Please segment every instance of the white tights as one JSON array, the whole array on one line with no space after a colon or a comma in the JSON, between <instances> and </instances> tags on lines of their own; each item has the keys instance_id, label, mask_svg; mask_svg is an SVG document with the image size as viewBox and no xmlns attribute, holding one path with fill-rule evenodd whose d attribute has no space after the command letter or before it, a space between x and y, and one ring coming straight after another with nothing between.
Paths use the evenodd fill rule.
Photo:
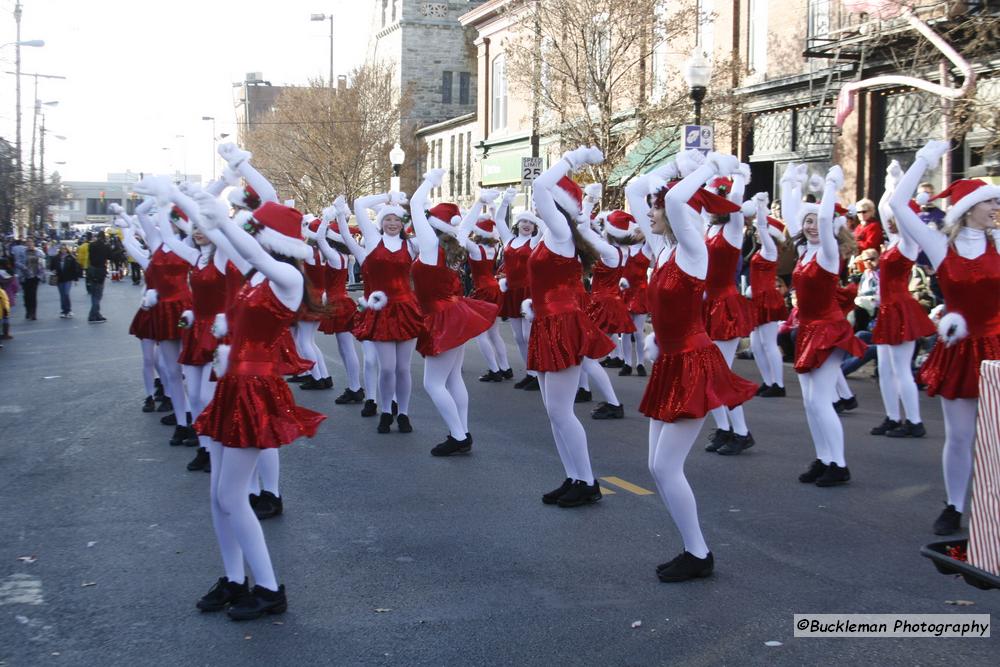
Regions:
<instances>
[{"instance_id":1,"label":"white tights","mask_svg":"<svg viewBox=\"0 0 1000 667\"><path fill-rule=\"evenodd\" d=\"M397 402L399 414L407 415L412 386L411 372L410 367L412 355L416 347L417 339L413 338L405 341L374 341L379 366L378 399L380 411L384 413L391 412L391 404L394 397Z\"/></svg>"},{"instance_id":2,"label":"white tights","mask_svg":"<svg viewBox=\"0 0 1000 667\"><path fill-rule=\"evenodd\" d=\"M152 396L155 392L155 384L154 380L156 373L155 363L156 357L156 341L149 339L140 339L143 361L143 366L142 371L145 390L147 396Z\"/></svg>"},{"instance_id":3,"label":"white tights","mask_svg":"<svg viewBox=\"0 0 1000 667\"><path fill-rule=\"evenodd\" d=\"M355 339L350 331L337 333L336 338L339 353L344 366L347 379L347 388L353 391L361 389L360 370L359 361L354 343Z\"/></svg>"},{"instance_id":4,"label":"white tights","mask_svg":"<svg viewBox=\"0 0 1000 667\"><path fill-rule=\"evenodd\" d=\"M752 332L750 338L751 349L762 378L763 383L769 386L776 384L784 388L782 355L777 342L777 336L780 322L769 322L758 326Z\"/></svg>"},{"instance_id":5,"label":"white tights","mask_svg":"<svg viewBox=\"0 0 1000 667\"><path fill-rule=\"evenodd\" d=\"M364 372L364 385L367 393L365 399L378 401L378 386L379 372L378 355L373 341L362 341L363 362Z\"/></svg>"},{"instance_id":6,"label":"white tights","mask_svg":"<svg viewBox=\"0 0 1000 667\"><path fill-rule=\"evenodd\" d=\"M594 479L588 449L586 432L574 412L574 401L582 368L577 365L557 372L539 372L538 376L543 401L548 415L556 446L567 477L576 480L581 480L592 486Z\"/></svg>"},{"instance_id":7,"label":"white tights","mask_svg":"<svg viewBox=\"0 0 1000 667\"><path fill-rule=\"evenodd\" d=\"M321 322L315 321L300 321L293 327L293 331L296 343L300 356L315 363L310 371L311 376L318 381L329 376L324 357L316 342L316 336Z\"/></svg>"},{"instance_id":8,"label":"white tights","mask_svg":"<svg viewBox=\"0 0 1000 667\"><path fill-rule=\"evenodd\" d=\"M853 392L850 388L844 375L842 370L838 368L838 373L835 379L836 396L841 399L848 399L854 396Z\"/></svg>"},{"instance_id":9,"label":"white tights","mask_svg":"<svg viewBox=\"0 0 1000 667\"><path fill-rule=\"evenodd\" d=\"M225 447L219 442L209 440L208 447L211 460L211 475L210 494L213 525L219 544L226 576L231 582L242 583L245 577L244 557L254 577L254 583L275 592L278 587L261 526L249 504L248 489L258 458L263 451L255 448L242 448Z\"/></svg>"},{"instance_id":10,"label":"white tights","mask_svg":"<svg viewBox=\"0 0 1000 667\"><path fill-rule=\"evenodd\" d=\"M212 368L211 363L199 366L182 365L186 390L191 409L193 420L198 417L212 399L215 387L215 383L210 380Z\"/></svg>"},{"instance_id":11,"label":"white tights","mask_svg":"<svg viewBox=\"0 0 1000 667\"><path fill-rule=\"evenodd\" d=\"M978 407L978 399L963 398L957 399L949 399L941 398L945 427L945 440L942 456L942 463L946 490L949 504L954 505L957 512L964 512L964 506L973 467L973 447L975 438Z\"/></svg>"},{"instance_id":12,"label":"white tights","mask_svg":"<svg viewBox=\"0 0 1000 667\"><path fill-rule=\"evenodd\" d=\"M527 364L528 342L530 338L531 322L523 318L509 318L508 320L511 327L515 342L524 363ZM527 374L533 376L538 376L535 371L528 370Z\"/></svg>"},{"instance_id":13,"label":"white tights","mask_svg":"<svg viewBox=\"0 0 1000 667\"><path fill-rule=\"evenodd\" d=\"M877 345L877 358L879 377L879 385L887 417L895 421L901 421L899 405L901 401L906 419L915 424L921 422L919 407L918 390L912 374L911 363L916 341L908 341L897 345Z\"/></svg>"},{"instance_id":14,"label":"white tights","mask_svg":"<svg viewBox=\"0 0 1000 667\"><path fill-rule=\"evenodd\" d=\"M423 385L446 425L451 436L457 440L464 440L468 431L468 393L462 377L462 367L464 356L464 345L460 345L436 355L425 357Z\"/></svg>"},{"instance_id":15,"label":"white tights","mask_svg":"<svg viewBox=\"0 0 1000 667\"><path fill-rule=\"evenodd\" d=\"M681 534L685 550L698 558L706 558L709 551L700 528L695 497L684 473L685 461L704 421L704 417L696 419L684 419L671 423L650 419L648 467L657 487L660 496Z\"/></svg>"},{"instance_id":16,"label":"white tights","mask_svg":"<svg viewBox=\"0 0 1000 667\"><path fill-rule=\"evenodd\" d=\"M507 354L506 345L502 339L500 332L500 321L498 318L488 330L476 338L477 344L486 361L488 366L491 371L496 372L509 369L510 365Z\"/></svg>"},{"instance_id":17,"label":"white tights","mask_svg":"<svg viewBox=\"0 0 1000 667\"><path fill-rule=\"evenodd\" d=\"M825 464L835 463L839 466L846 467L842 424L833 406L837 379L841 374L840 365L845 355L842 350L836 348L821 366L806 373L798 373L808 425L815 448L817 458Z\"/></svg>"},{"instance_id":18,"label":"white tights","mask_svg":"<svg viewBox=\"0 0 1000 667\"><path fill-rule=\"evenodd\" d=\"M584 378L589 378L593 382L597 389L609 404L616 406L621 405L606 371L597 361L588 357L584 357L582 361L581 366L583 373L581 373L581 385L588 389L590 384L583 381Z\"/></svg>"},{"instance_id":19,"label":"white tights","mask_svg":"<svg viewBox=\"0 0 1000 667\"><path fill-rule=\"evenodd\" d=\"M631 314L632 321L636 330L634 334L621 334L623 354L626 365L633 366L637 366L645 363L644 345L645 341L645 333L644 329L646 320L646 314Z\"/></svg>"},{"instance_id":20,"label":"white tights","mask_svg":"<svg viewBox=\"0 0 1000 667\"><path fill-rule=\"evenodd\" d=\"M730 409L723 405L710 411L716 423L718 429L727 430L731 427L735 434L743 436L749 434L745 419L742 405ZM731 368L740 339L736 338L724 341L712 341L722 353L727 365Z\"/></svg>"},{"instance_id":21,"label":"white tights","mask_svg":"<svg viewBox=\"0 0 1000 667\"><path fill-rule=\"evenodd\" d=\"M178 425L187 425L186 413L190 411L183 384L181 367L178 361L181 350L181 340L165 340L158 342L157 348L161 361L161 378L164 385L165 391L172 401L174 412Z\"/></svg>"}]
</instances>

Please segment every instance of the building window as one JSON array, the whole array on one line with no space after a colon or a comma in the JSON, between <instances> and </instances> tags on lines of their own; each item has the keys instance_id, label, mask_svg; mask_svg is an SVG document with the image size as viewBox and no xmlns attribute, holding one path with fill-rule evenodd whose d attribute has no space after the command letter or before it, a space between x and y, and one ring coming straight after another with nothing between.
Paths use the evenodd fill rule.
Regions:
<instances>
[{"instance_id":1,"label":"building window","mask_svg":"<svg viewBox=\"0 0 1000 667\"><path fill-rule=\"evenodd\" d=\"M715 17L714 8L714 0L697 0L697 17L696 44L707 56L711 61L714 48L714 21Z\"/></svg>"},{"instance_id":2,"label":"building window","mask_svg":"<svg viewBox=\"0 0 1000 667\"><path fill-rule=\"evenodd\" d=\"M469 72L461 72L459 75L459 104L464 105L468 105L470 102L470 79L471 77Z\"/></svg>"},{"instance_id":3,"label":"building window","mask_svg":"<svg viewBox=\"0 0 1000 667\"><path fill-rule=\"evenodd\" d=\"M808 10L807 39L825 36L830 32L831 14L830 0L809 0Z\"/></svg>"},{"instance_id":4,"label":"building window","mask_svg":"<svg viewBox=\"0 0 1000 667\"><path fill-rule=\"evenodd\" d=\"M471 184L472 162L472 142L471 144L472 135L471 131L466 133L466 156L465 169L466 191L468 194L472 194Z\"/></svg>"},{"instance_id":5,"label":"building window","mask_svg":"<svg viewBox=\"0 0 1000 667\"><path fill-rule=\"evenodd\" d=\"M398 4L397 0L391 0L392 5L391 18L392 23L395 23L397 19L397 4Z\"/></svg>"},{"instance_id":6,"label":"building window","mask_svg":"<svg viewBox=\"0 0 1000 667\"><path fill-rule=\"evenodd\" d=\"M457 193L460 197L463 193L463 186L464 182L463 173L463 165L465 153L464 150L464 134L458 134L457 167Z\"/></svg>"},{"instance_id":7,"label":"building window","mask_svg":"<svg viewBox=\"0 0 1000 667\"><path fill-rule=\"evenodd\" d=\"M750 0L749 13L750 23L748 33L748 60L750 72L762 74L766 71L767 63L768 17L768 0Z\"/></svg>"},{"instance_id":8,"label":"building window","mask_svg":"<svg viewBox=\"0 0 1000 667\"><path fill-rule=\"evenodd\" d=\"M387 23L387 16L388 4L389 0L382 0L382 6L381 19L382 27L385 27Z\"/></svg>"},{"instance_id":9,"label":"building window","mask_svg":"<svg viewBox=\"0 0 1000 667\"><path fill-rule=\"evenodd\" d=\"M449 138L449 151L450 157L448 174L449 172L449 189L448 196L451 197L454 195L456 187L455 177L456 171L456 157L455 136L451 135Z\"/></svg>"},{"instance_id":10,"label":"building window","mask_svg":"<svg viewBox=\"0 0 1000 667\"><path fill-rule=\"evenodd\" d=\"M444 71L442 75L442 83L441 87L442 101L443 104L452 104L452 89L453 73L450 71Z\"/></svg>"},{"instance_id":11,"label":"building window","mask_svg":"<svg viewBox=\"0 0 1000 667\"><path fill-rule=\"evenodd\" d=\"M497 56L493 62L491 82L492 96L492 109L491 107L492 120L491 127L494 131L506 128L507 124L507 88L505 72L505 60L504 56Z\"/></svg>"}]
</instances>

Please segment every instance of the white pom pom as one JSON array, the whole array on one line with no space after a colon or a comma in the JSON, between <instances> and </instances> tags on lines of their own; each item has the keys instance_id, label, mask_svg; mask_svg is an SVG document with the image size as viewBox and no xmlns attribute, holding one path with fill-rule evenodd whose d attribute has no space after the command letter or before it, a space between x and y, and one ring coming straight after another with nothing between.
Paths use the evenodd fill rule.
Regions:
<instances>
[{"instance_id":1,"label":"white pom pom","mask_svg":"<svg viewBox=\"0 0 1000 667\"><path fill-rule=\"evenodd\" d=\"M508 278L504 277L499 279L498 284L499 284L499 288L502 293L506 293L508 290L508 284L507 279Z\"/></svg>"},{"instance_id":2,"label":"white pom pom","mask_svg":"<svg viewBox=\"0 0 1000 667\"><path fill-rule=\"evenodd\" d=\"M630 284L628 280L626 278L622 277L619 282L619 286L620 290L627 290L630 288Z\"/></svg>"},{"instance_id":3,"label":"white pom pom","mask_svg":"<svg viewBox=\"0 0 1000 667\"><path fill-rule=\"evenodd\" d=\"M387 295L381 291L373 291L368 298L368 307L375 311L382 310L388 302Z\"/></svg>"},{"instance_id":4,"label":"white pom pom","mask_svg":"<svg viewBox=\"0 0 1000 667\"><path fill-rule=\"evenodd\" d=\"M655 363L659 356L659 350L654 333L648 333L645 338L645 353L646 359L652 363Z\"/></svg>"},{"instance_id":5,"label":"white pom pom","mask_svg":"<svg viewBox=\"0 0 1000 667\"><path fill-rule=\"evenodd\" d=\"M944 341L946 346L950 346L968 336L968 327L965 318L960 314L956 312L949 312L941 318L938 327L939 334Z\"/></svg>"},{"instance_id":6,"label":"white pom pom","mask_svg":"<svg viewBox=\"0 0 1000 667\"><path fill-rule=\"evenodd\" d=\"M921 192L916 195L915 199L917 203L921 206L927 205L930 200L931 195L927 192Z\"/></svg>"},{"instance_id":7,"label":"white pom pom","mask_svg":"<svg viewBox=\"0 0 1000 667\"><path fill-rule=\"evenodd\" d=\"M523 300L521 306L521 312L525 319L526 319L531 323L534 319L534 313L532 305L533 303L532 299L528 298Z\"/></svg>"},{"instance_id":8,"label":"white pom pom","mask_svg":"<svg viewBox=\"0 0 1000 667\"><path fill-rule=\"evenodd\" d=\"M156 289L150 289L145 292L142 302L142 308L148 310L152 308L157 304L158 300L158 295Z\"/></svg>"},{"instance_id":9,"label":"white pom pom","mask_svg":"<svg viewBox=\"0 0 1000 667\"><path fill-rule=\"evenodd\" d=\"M214 354L213 363L213 368L218 378L224 376L227 370L230 351L230 346L222 344L217 347Z\"/></svg>"},{"instance_id":10,"label":"white pom pom","mask_svg":"<svg viewBox=\"0 0 1000 667\"><path fill-rule=\"evenodd\" d=\"M356 301L358 305L358 309L361 311L367 310L368 306L367 299L363 296L359 296Z\"/></svg>"},{"instance_id":11,"label":"white pom pom","mask_svg":"<svg viewBox=\"0 0 1000 667\"><path fill-rule=\"evenodd\" d=\"M194 322L194 314L192 310L184 310L181 315L181 319L185 322L187 327L191 327Z\"/></svg>"},{"instance_id":12,"label":"white pom pom","mask_svg":"<svg viewBox=\"0 0 1000 667\"><path fill-rule=\"evenodd\" d=\"M741 211L744 217L747 218L755 217L757 213L757 204L756 200L752 199L744 202L741 206Z\"/></svg>"},{"instance_id":13,"label":"white pom pom","mask_svg":"<svg viewBox=\"0 0 1000 667\"><path fill-rule=\"evenodd\" d=\"M215 317L211 330L214 337L221 339L228 335L228 325L225 313L218 313Z\"/></svg>"},{"instance_id":14,"label":"white pom pom","mask_svg":"<svg viewBox=\"0 0 1000 667\"><path fill-rule=\"evenodd\" d=\"M744 292L744 296L748 299L752 299L753 298L752 293L752 287L748 284Z\"/></svg>"},{"instance_id":15,"label":"white pom pom","mask_svg":"<svg viewBox=\"0 0 1000 667\"><path fill-rule=\"evenodd\" d=\"M814 174L809 177L808 182L808 189L813 192L821 192L824 188L825 183L825 179L821 176L817 174Z\"/></svg>"}]
</instances>

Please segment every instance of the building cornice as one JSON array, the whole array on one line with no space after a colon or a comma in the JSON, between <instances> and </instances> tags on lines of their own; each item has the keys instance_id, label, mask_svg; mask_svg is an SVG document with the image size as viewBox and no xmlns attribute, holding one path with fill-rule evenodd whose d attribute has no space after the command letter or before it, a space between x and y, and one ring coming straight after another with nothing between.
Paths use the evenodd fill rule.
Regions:
<instances>
[{"instance_id":1,"label":"building cornice","mask_svg":"<svg viewBox=\"0 0 1000 667\"><path fill-rule=\"evenodd\" d=\"M444 120L434 124L422 127L416 130L415 135L418 136L435 133L443 130L467 124L476 120L477 116L477 112L473 112L460 116Z\"/></svg>"}]
</instances>

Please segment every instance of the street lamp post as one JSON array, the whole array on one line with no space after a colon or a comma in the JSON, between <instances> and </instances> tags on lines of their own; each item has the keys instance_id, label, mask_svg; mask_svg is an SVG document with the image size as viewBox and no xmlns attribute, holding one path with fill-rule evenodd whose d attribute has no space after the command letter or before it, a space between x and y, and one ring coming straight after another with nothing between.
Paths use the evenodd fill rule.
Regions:
<instances>
[{"instance_id":1,"label":"street lamp post","mask_svg":"<svg viewBox=\"0 0 1000 667\"><path fill-rule=\"evenodd\" d=\"M20 219L20 192L22 184L23 172L21 134L21 94L20 81L21 59L20 50L21 46L39 47L44 46L44 40L21 40L20 24L22 13L22 7L19 0L15 5L13 14L16 26L15 55L16 119L15 178L13 198L14 202L13 210L15 218Z\"/></svg>"},{"instance_id":2,"label":"street lamp post","mask_svg":"<svg viewBox=\"0 0 1000 667\"><path fill-rule=\"evenodd\" d=\"M215 153L216 131L216 123L214 117L206 116L202 116L203 121L212 121L212 154L213 176L212 174L213 182L216 178L216 158Z\"/></svg>"},{"instance_id":3,"label":"street lamp post","mask_svg":"<svg viewBox=\"0 0 1000 667\"><path fill-rule=\"evenodd\" d=\"M691 56L686 62L684 68L684 77L689 87L689 94L694 104L694 125L701 125L701 106L707 91L707 86L710 81L712 72L712 65L704 56L700 49L696 47Z\"/></svg>"},{"instance_id":4,"label":"street lamp post","mask_svg":"<svg viewBox=\"0 0 1000 667\"><path fill-rule=\"evenodd\" d=\"M334 76L333 72L334 50L334 26L333 22L334 18L332 14L315 14L311 14L310 20L314 22L329 20L330 24L329 40L330 44L329 57L329 87L334 89Z\"/></svg>"},{"instance_id":5,"label":"street lamp post","mask_svg":"<svg viewBox=\"0 0 1000 667\"><path fill-rule=\"evenodd\" d=\"M395 192L400 192L400 170L402 165L405 160L405 153L398 143L395 143L389 154L389 158L392 165L393 173L390 183L390 191Z\"/></svg>"}]
</instances>

